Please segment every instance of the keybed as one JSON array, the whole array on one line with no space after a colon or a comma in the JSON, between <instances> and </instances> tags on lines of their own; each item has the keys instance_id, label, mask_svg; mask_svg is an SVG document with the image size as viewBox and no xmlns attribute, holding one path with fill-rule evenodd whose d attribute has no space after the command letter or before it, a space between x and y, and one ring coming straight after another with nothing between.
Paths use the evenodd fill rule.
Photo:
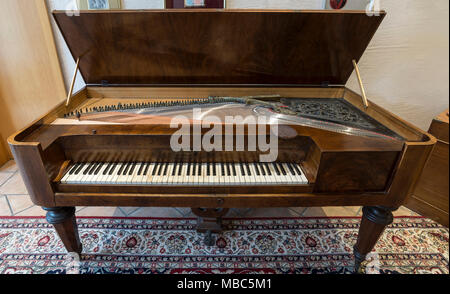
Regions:
<instances>
[{"instance_id":1,"label":"keybed","mask_svg":"<svg viewBox=\"0 0 450 294\"><path fill-rule=\"evenodd\" d=\"M308 184L308 181L299 163L286 162L260 163L229 163L159 162L90 162L88 163L76 163L70 166L61 180L61 184L92 185L145 185L200 186L222 186L245 185L295 185Z\"/></svg>"}]
</instances>

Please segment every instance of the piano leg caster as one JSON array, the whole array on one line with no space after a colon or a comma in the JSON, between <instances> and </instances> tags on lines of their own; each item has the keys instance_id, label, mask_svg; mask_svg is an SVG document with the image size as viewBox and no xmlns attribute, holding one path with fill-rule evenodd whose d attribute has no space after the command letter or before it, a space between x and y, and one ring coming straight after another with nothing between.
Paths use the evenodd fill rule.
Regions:
<instances>
[{"instance_id":1,"label":"piano leg caster","mask_svg":"<svg viewBox=\"0 0 450 294\"><path fill-rule=\"evenodd\" d=\"M47 211L46 218L47 222L53 225L56 231L68 252L74 252L81 255L82 250L82 246L81 242L79 238L78 230L75 217L75 207L53 207L51 208L42 208Z\"/></svg>"},{"instance_id":2,"label":"piano leg caster","mask_svg":"<svg viewBox=\"0 0 450 294\"><path fill-rule=\"evenodd\" d=\"M216 208L212 209L208 208L191 208L193 213L198 216L197 223L197 228L196 228L199 233L205 233L204 242L206 246L214 246L215 242L215 237L211 234L215 233L219 233L223 231L222 221L222 217L228 213L229 209L227 208Z\"/></svg>"},{"instance_id":3,"label":"piano leg caster","mask_svg":"<svg viewBox=\"0 0 450 294\"><path fill-rule=\"evenodd\" d=\"M365 259L367 254L371 252L379 238L383 232L386 226L393 222L393 218L392 211L396 209L378 206L373 207L363 207L363 216L361 222L357 241L354 247L354 252L355 262L354 269L355 273L360 273L361 268L361 264Z\"/></svg>"}]
</instances>

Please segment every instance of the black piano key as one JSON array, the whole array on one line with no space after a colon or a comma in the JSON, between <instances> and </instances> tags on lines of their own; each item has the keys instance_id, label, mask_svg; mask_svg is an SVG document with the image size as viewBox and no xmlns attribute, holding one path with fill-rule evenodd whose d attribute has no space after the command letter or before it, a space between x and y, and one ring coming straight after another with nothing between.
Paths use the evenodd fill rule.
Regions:
<instances>
[{"instance_id":1,"label":"black piano key","mask_svg":"<svg viewBox=\"0 0 450 294\"><path fill-rule=\"evenodd\" d=\"M175 176L176 175L177 165L179 164L175 163L174 164L172 172L172 176Z\"/></svg>"},{"instance_id":2,"label":"black piano key","mask_svg":"<svg viewBox=\"0 0 450 294\"><path fill-rule=\"evenodd\" d=\"M143 175L146 176L149 170L150 166L150 162L148 162L145 167L144 172L143 170Z\"/></svg>"},{"instance_id":3,"label":"black piano key","mask_svg":"<svg viewBox=\"0 0 450 294\"><path fill-rule=\"evenodd\" d=\"M249 163L245 163L245 166L247 171L247 175L252 175L251 172L249 165Z\"/></svg>"},{"instance_id":4,"label":"black piano key","mask_svg":"<svg viewBox=\"0 0 450 294\"><path fill-rule=\"evenodd\" d=\"M69 174L72 175L78 168L79 163L75 163L69 171Z\"/></svg>"},{"instance_id":5,"label":"black piano key","mask_svg":"<svg viewBox=\"0 0 450 294\"><path fill-rule=\"evenodd\" d=\"M122 175L127 175L128 172L132 164L130 161L129 164L128 162L124 170Z\"/></svg>"},{"instance_id":6,"label":"black piano key","mask_svg":"<svg viewBox=\"0 0 450 294\"><path fill-rule=\"evenodd\" d=\"M295 169L293 168L291 163L287 163L287 165L292 175L296 175Z\"/></svg>"},{"instance_id":7,"label":"black piano key","mask_svg":"<svg viewBox=\"0 0 450 294\"><path fill-rule=\"evenodd\" d=\"M226 163L227 169L227 176L231 176L231 172L230 163Z\"/></svg>"},{"instance_id":8,"label":"black piano key","mask_svg":"<svg viewBox=\"0 0 450 294\"><path fill-rule=\"evenodd\" d=\"M137 163L135 162L133 162L129 172L128 175L132 175L136 166Z\"/></svg>"},{"instance_id":9,"label":"black piano key","mask_svg":"<svg viewBox=\"0 0 450 294\"><path fill-rule=\"evenodd\" d=\"M197 166L197 175L200 176L201 176L201 166L200 162Z\"/></svg>"},{"instance_id":10,"label":"black piano key","mask_svg":"<svg viewBox=\"0 0 450 294\"><path fill-rule=\"evenodd\" d=\"M85 170L84 168L83 175L87 175L90 170L94 164L95 163L90 163L87 167Z\"/></svg>"},{"instance_id":11,"label":"black piano key","mask_svg":"<svg viewBox=\"0 0 450 294\"><path fill-rule=\"evenodd\" d=\"M121 175L126 165L126 163L122 163L121 166L118 171L117 175Z\"/></svg>"},{"instance_id":12,"label":"black piano key","mask_svg":"<svg viewBox=\"0 0 450 294\"><path fill-rule=\"evenodd\" d=\"M261 174L257 163L253 165L257 176L260 176Z\"/></svg>"},{"instance_id":13,"label":"black piano key","mask_svg":"<svg viewBox=\"0 0 450 294\"><path fill-rule=\"evenodd\" d=\"M137 173L138 177L139 176L142 174L145 164L146 163L141 163L140 167Z\"/></svg>"},{"instance_id":14,"label":"black piano key","mask_svg":"<svg viewBox=\"0 0 450 294\"><path fill-rule=\"evenodd\" d=\"M244 167L242 163L239 163L240 168L241 172L241 175L243 176L247 175L245 173Z\"/></svg>"},{"instance_id":15,"label":"black piano key","mask_svg":"<svg viewBox=\"0 0 450 294\"><path fill-rule=\"evenodd\" d=\"M111 168L109 172L109 175L111 175L115 172L114 171L116 168L118 164L119 163L114 163Z\"/></svg>"},{"instance_id":16,"label":"black piano key","mask_svg":"<svg viewBox=\"0 0 450 294\"><path fill-rule=\"evenodd\" d=\"M169 167L169 163L167 162L164 167L164 170L162 175L165 176L167 175L168 167Z\"/></svg>"},{"instance_id":17,"label":"black piano key","mask_svg":"<svg viewBox=\"0 0 450 294\"><path fill-rule=\"evenodd\" d=\"M94 174L95 171L97 167L100 163L96 162L95 162L93 166L91 168L88 173L90 175Z\"/></svg>"},{"instance_id":18,"label":"black piano key","mask_svg":"<svg viewBox=\"0 0 450 294\"><path fill-rule=\"evenodd\" d=\"M236 164L232 163L230 164L232 169L233 175L233 176L237 176L237 173L235 167L235 165Z\"/></svg>"},{"instance_id":19,"label":"black piano key","mask_svg":"<svg viewBox=\"0 0 450 294\"><path fill-rule=\"evenodd\" d=\"M182 176L182 171L184 166L182 162L180 162L179 165L178 172L178 176Z\"/></svg>"},{"instance_id":20,"label":"black piano key","mask_svg":"<svg viewBox=\"0 0 450 294\"><path fill-rule=\"evenodd\" d=\"M281 175L281 174L276 164L274 163L272 163L272 167L273 166L275 171L277 175Z\"/></svg>"},{"instance_id":21,"label":"black piano key","mask_svg":"<svg viewBox=\"0 0 450 294\"><path fill-rule=\"evenodd\" d=\"M280 170L283 175L287 175L286 171L281 163L279 163L277 164Z\"/></svg>"},{"instance_id":22,"label":"black piano key","mask_svg":"<svg viewBox=\"0 0 450 294\"><path fill-rule=\"evenodd\" d=\"M189 161L188 163L186 175L189 176L191 175L191 164Z\"/></svg>"},{"instance_id":23,"label":"black piano key","mask_svg":"<svg viewBox=\"0 0 450 294\"><path fill-rule=\"evenodd\" d=\"M75 175L78 175L81 171L85 165L82 163L80 163L79 166L75 172Z\"/></svg>"},{"instance_id":24,"label":"black piano key","mask_svg":"<svg viewBox=\"0 0 450 294\"><path fill-rule=\"evenodd\" d=\"M158 163L156 163L154 167L152 172L152 176L158 175L157 174L159 168L160 170L160 164ZM159 176L159 173L158 174Z\"/></svg>"},{"instance_id":25,"label":"black piano key","mask_svg":"<svg viewBox=\"0 0 450 294\"><path fill-rule=\"evenodd\" d=\"M110 168L111 168L113 164L111 161L104 170L103 173L103 175L107 175Z\"/></svg>"},{"instance_id":26,"label":"black piano key","mask_svg":"<svg viewBox=\"0 0 450 294\"><path fill-rule=\"evenodd\" d=\"M102 162L101 164L100 162L94 172L95 175L99 175L98 174L100 170L103 166Z\"/></svg>"},{"instance_id":27,"label":"black piano key","mask_svg":"<svg viewBox=\"0 0 450 294\"><path fill-rule=\"evenodd\" d=\"M157 163L159 164L158 171L156 173L157 176L162 176L164 169L164 164L163 162L159 162L161 163Z\"/></svg>"},{"instance_id":28,"label":"black piano key","mask_svg":"<svg viewBox=\"0 0 450 294\"><path fill-rule=\"evenodd\" d=\"M270 171L269 164L267 163L268 162L264 163L264 165L266 169L268 175L271 176L272 176L271 169Z\"/></svg>"},{"instance_id":29,"label":"black piano key","mask_svg":"<svg viewBox=\"0 0 450 294\"><path fill-rule=\"evenodd\" d=\"M297 165L298 164L293 164L294 167L298 174L298 175L302 175L302 173L300 169Z\"/></svg>"},{"instance_id":30,"label":"black piano key","mask_svg":"<svg viewBox=\"0 0 450 294\"><path fill-rule=\"evenodd\" d=\"M207 176L210 176L210 163L208 162L206 167L207 171Z\"/></svg>"},{"instance_id":31,"label":"black piano key","mask_svg":"<svg viewBox=\"0 0 450 294\"><path fill-rule=\"evenodd\" d=\"M261 174L264 176L266 176L266 171L263 164L259 163L256 164L259 166Z\"/></svg>"},{"instance_id":32,"label":"black piano key","mask_svg":"<svg viewBox=\"0 0 450 294\"><path fill-rule=\"evenodd\" d=\"M220 163L221 169L221 175L224 176L225 176L225 170L224 163Z\"/></svg>"},{"instance_id":33,"label":"black piano key","mask_svg":"<svg viewBox=\"0 0 450 294\"><path fill-rule=\"evenodd\" d=\"M213 176L216 176L217 174L216 168L216 164L214 163L212 166Z\"/></svg>"}]
</instances>

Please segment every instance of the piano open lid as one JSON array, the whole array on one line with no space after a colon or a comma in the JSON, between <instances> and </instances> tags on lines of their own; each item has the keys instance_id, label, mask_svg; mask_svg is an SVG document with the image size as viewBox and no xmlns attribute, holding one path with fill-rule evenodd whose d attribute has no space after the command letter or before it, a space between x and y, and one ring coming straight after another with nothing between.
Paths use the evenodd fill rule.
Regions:
<instances>
[{"instance_id":1,"label":"piano open lid","mask_svg":"<svg viewBox=\"0 0 450 294\"><path fill-rule=\"evenodd\" d=\"M80 56L80 70L87 85L175 85L227 84L244 85L260 84L297 85L345 84L353 70L352 59L359 60L385 15L382 11L379 16L369 16L363 11L324 11L228 10L183 10L107 11L82 11L79 16L69 16L63 11L54 11L54 16L75 60Z\"/></svg>"}]
</instances>

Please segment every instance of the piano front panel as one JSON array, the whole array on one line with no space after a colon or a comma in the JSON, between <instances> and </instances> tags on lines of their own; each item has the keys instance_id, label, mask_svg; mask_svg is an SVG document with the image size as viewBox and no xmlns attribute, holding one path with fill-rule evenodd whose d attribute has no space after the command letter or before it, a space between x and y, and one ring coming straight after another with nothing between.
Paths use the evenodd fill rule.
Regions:
<instances>
[{"instance_id":1,"label":"piano front panel","mask_svg":"<svg viewBox=\"0 0 450 294\"><path fill-rule=\"evenodd\" d=\"M340 150L321 150L310 137L299 136L289 139L281 139L278 157L275 164L296 164L300 170L304 179L300 181L288 176L285 181L249 178L232 179L226 184L208 177L203 183L197 182L169 181L160 184L161 176L156 183L133 180L128 173L133 169L136 174L142 164L160 164L170 173L175 164L183 164L185 169L189 163L204 169L208 164L212 166L223 164L227 169L229 164L238 170L247 163L254 169L259 163L259 151L228 152L224 151L199 151L193 152L189 151L175 152L170 149L170 135L80 135L61 137L50 146L50 150L62 150L65 158L58 161L59 168L52 167L52 170L59 170L58 175L52 174L57 192L86 192L97 193L102 191L106 193L195 193L214 194L259 193L264 194L277 193L300 193L304 192L331 193L383 192L387 189L391 175L396 165L400 152L394 151L352 152ZM68 181L64 177L76 165L91 165L90 173L101 172L108 166L119 165L115 171L119 172L120 165L125 165L120 172L127 173L127 177L116 178L113 182L102 179L92 180L88 173L83 180ZM67 165L61 169L64 160ZM289 166L284 167L289 173Z\"/></svg>"}]
</instances>

